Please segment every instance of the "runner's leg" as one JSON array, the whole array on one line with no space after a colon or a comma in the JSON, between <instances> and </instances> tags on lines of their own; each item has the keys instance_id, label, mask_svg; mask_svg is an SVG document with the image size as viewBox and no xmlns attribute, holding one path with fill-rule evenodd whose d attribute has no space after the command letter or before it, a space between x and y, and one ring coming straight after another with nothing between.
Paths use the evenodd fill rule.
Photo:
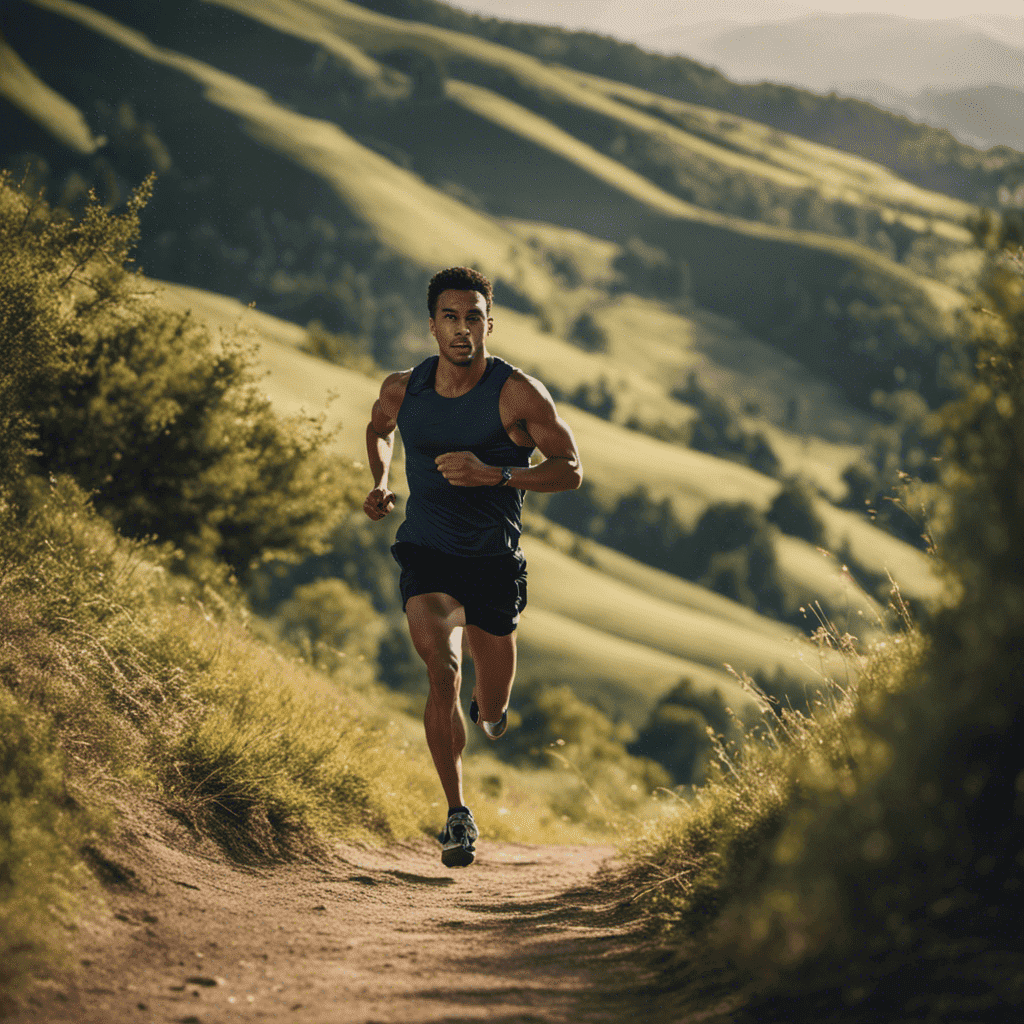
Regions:
<instances>
[{"instance_id":1,"label":"runner's leg","mask_svg":"<svg viewBox=\"0 0 1024 1024\"><path fill-rule=\"evenodd\" d=\"M405 606L412 642L427 668L430 686L424 717L426 739L449 807L464 806L462 786L462 754L466 741L465 727L459 702L464 609L455 598L443 593L430 593L410 597Z\"/></svg>"},{"instance_id":2,"label":"runner's leg","mask_svg":"<svg viewBox=\"0 0 1024 1024\"><path fill-rule=\"evenodd\" d=\"M465 629L470 652L474 662L476 681L476 696L481 721L498 722L508 704L516 670L517 655L515 631L505 636L495 636L474 625L467 625Z\"/></svg>"}]
</instances>

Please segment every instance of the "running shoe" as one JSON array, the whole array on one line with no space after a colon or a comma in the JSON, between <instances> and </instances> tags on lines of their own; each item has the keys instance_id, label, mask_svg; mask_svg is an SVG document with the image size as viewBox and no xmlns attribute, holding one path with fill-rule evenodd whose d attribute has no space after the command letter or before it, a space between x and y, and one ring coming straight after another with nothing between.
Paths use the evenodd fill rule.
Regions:
<instances>
[{"instance_id":1,"label":"running shoe","mask_svg":"<svg viewBox=\"0 0 1024 1024\"><path fill-rule=\"evenodd\" d=\"M475 856L474 844L479 834L471 813L471 811L453 811L449 816L444 830L441 835L442 851L442 863L447 867L464 867L473 863Z\"/></svg>"},{"instance_id":2,"label":"running shoe","mask_svg":"<svg viewBox=\"0 0 1024 1024\"><path fill-rule=\"evenodd\" d=\"M501 718L498 722L494 723L483 721L479 723L485 733L490 739L495 740L501 737L507 729L507 707L503 712ZM469 712L472 722L477 725L479 718L479 708L475 696L471 700Z\"/></svg>"}]
</instances>

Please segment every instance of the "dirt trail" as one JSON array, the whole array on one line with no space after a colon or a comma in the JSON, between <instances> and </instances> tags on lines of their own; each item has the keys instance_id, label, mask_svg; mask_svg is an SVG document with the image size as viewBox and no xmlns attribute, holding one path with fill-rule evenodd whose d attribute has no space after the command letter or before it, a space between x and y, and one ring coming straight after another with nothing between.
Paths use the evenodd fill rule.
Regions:
<instances>
[{"instance_id":1,"label":"dirt trail","mask_svg":"<svg viewBox=\"0 0 1024 1024\"><path fill-rule=\"evenodd\" d=\"M131 878L107 888L109 912L83 928L78 954L84 960L78 976L40 989L13 1019L51 1024L121 1024L128 1021L223 1022L260 1020L329 1024L487 1020L513 1024L629 1020L639 1014L637 979L627 963L627 937L635 926L601 868L615 851L599 847L539 847L481 841L475 865L454 871L440 865L438 844L423 840L383 849L346 845L322 862L253 870L228 864L208 851L183 852L178 843L144 832L118 862L130 867Z\"/></svg>"}]
</instances>

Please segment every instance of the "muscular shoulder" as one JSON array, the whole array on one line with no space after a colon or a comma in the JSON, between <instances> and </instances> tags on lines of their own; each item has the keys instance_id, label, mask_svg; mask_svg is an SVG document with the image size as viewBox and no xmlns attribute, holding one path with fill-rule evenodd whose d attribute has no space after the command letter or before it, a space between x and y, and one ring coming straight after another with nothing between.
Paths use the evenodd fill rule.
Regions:
<instances>
[{"instance_id":1,"label":"muscular shoulder","mask_svg":"<svg viewBox=\"0 0 1024 1024\"><path fill-rule=\"evenodd\" d=\"M404 398L412 372L412 368L387 375L382 384L378 401L382 411L392 418L396 416Z\"/></svg>"},{"instance_id":2,"label":"muscular shoulder","mask_svg":"<svg viewBox=\"0 0 1024 1024\"><path fill-rule=\"evenodd\" d=\"M554 402L548 390L542 382L521 370L514 368L503 388L501 398L502 403L516 419L533 419L539 413L554 412Z\"/></svg>"},{"instance_id":3,"label":"muscular shoulder","mask_svg":"<svg viewBox=\"0 0 1024 1024\"><path fill-rule=\"evenodd\" d=\"M412 370L407 370L390 374L382 383L379 396L372 407L370 427L381 438L390 436L396 426L397 416L403 401Z\"/></svg>"}]
</instances>

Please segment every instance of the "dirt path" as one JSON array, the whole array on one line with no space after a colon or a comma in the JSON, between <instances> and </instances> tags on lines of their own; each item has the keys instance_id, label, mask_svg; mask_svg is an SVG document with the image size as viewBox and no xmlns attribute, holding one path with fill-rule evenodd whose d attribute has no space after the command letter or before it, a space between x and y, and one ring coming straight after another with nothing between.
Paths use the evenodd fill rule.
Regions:
<instances>
[{"instance_id":1,"label":"dirt path","mask_svg":"<svg viewBox=\"0 0 1024 1024\"><path fill-rule=\"evenodd\" d=\"M538 847L482 842L474 866L452 871L440 865L438 844L423 840L382 850L361 846L341 846L328 861L254 870L228 865L208 851L185 852L145 831L121 860L133 876L108 889L109 913L85 927L78 953L84 962L78 976L40 989L14 1020L65 1024L121 1024L128 1021L225 1022L258 1020L328 1024L488 1020L516 1024L634 1019L637 980L625 960L627 935L635 927L601 869L615 851L597 847Z\"/></svg>"}]
</instances>

